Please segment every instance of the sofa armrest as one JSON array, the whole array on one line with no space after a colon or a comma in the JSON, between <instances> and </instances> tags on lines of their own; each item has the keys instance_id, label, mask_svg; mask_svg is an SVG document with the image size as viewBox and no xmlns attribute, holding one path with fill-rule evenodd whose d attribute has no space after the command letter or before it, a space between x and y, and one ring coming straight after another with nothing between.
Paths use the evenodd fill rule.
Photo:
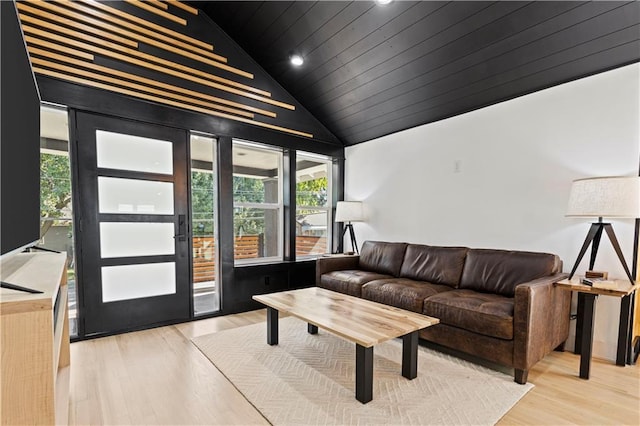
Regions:
<instances>
[{"instance_id":1,"label":"sofa armrest","mask_svg":"<svg viewBox=\"0 0 640 426\"><path fill-rule=\"evenodd\" d=\"M518 285L516 288L514 304L514 365L516 369L527 370L537 362L568 339L570 318L571 292L563 290L554 285L558 281L566 278L569 274L559 273Z\"/></svg>"},{"instance_id":2,"label":"sofa armrest","mask_svg":"<svg viewBox=\"0 0 640 426\"><path fill-rule=\"evenodd\" d=\"M329 272L341 270L350 270L359 269L359 256L345 256L323 257L318 257L316 264L316 285L320 285L320 279L321 275Z\"/></svg>"}]
</instances>

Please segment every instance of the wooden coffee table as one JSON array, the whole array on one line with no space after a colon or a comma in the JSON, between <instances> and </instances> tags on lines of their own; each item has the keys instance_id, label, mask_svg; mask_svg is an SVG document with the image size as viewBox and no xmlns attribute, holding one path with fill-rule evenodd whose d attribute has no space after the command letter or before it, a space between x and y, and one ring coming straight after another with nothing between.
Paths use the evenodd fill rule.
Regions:
<instances>
[{"instance_id":1,"label":"wooden coffee table","mask_svg":"<svg viewBox=\"0 0 640 426\"><path fill-rule=\"evenodd\" d=\"M432 325L439 323L439 319L316 287L254 296L253 299L267 306L267 344L278 345L278 317L279 311L285 312L308 323L308 333L317 334L319 327L356 344L356 399L364 404L372 400L373 378L373 345L398 337L403 337L402 375L409 379L417 378L418 331Z\"/></svg>"}]
</instances>

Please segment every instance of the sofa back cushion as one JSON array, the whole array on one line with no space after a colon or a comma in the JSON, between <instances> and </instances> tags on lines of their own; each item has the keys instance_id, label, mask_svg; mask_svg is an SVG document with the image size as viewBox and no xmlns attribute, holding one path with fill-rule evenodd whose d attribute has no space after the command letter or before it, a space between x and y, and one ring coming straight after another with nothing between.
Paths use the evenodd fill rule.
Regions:
<instances>
[{"instance_id":1,"label":"sofa back cushion","mask_svg":"<svg viewBox=\"0 0 640 426\"><path fill-rule=\"evenodd\" d=\"M478 291L494 293L510 297L515 296L515 287L519 284L560 272L561 264L558 256L552 254L517 251L478 249L470 249L467 254L459 287Z\"/></svg>"},{"instance_id":2,"label":"sofa back cushion","mask_svg":"<svg viewBox=\"0 0 640 426\"><path fill-rule=\"evenodd\" d=\"M359 263L360 269L398 277L407 245L406 243L398 243L371 241L365 241L360 252Z\"/></svg>"},{"instance_id":3,"label":"sofa back cushion","mask_svg":"<svg viewBox=\"0 0 640 426\"><path fill-rule=\"evenodd\" d=\"M459 284L463 269L468 248L464 247L442 247L412 244L408 244L400 272L400 277L421 281L426 281L435 284L441 284L456 288Z\"/></svg>"}]
</instances>

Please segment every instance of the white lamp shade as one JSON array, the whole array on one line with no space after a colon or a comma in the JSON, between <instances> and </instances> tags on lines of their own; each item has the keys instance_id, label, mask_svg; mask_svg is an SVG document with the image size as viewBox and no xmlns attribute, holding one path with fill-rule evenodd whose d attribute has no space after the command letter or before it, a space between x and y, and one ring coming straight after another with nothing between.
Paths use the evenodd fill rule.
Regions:
<instances>
[{"instance_id":1,"label":"white lamp shade","mask_svg":"<svg viewBox=\"0 0 640 426\"><path fill-rule=\"evenodd\" d=\"M364 220L362 202L358 201L339 201L336 206L335 222L355 222Z\"/></svg>"},{"instance_id":2,"label":"white lamp shade","mask_svg":"<svg viewBox=\"0 0 640 426\"><path fill-rule=\"evenodd\" d=\"M578 179L573 182L566 216L624 218L640 218L640 177L598 177L596 178Z\"/></svg>"}]
</instances>

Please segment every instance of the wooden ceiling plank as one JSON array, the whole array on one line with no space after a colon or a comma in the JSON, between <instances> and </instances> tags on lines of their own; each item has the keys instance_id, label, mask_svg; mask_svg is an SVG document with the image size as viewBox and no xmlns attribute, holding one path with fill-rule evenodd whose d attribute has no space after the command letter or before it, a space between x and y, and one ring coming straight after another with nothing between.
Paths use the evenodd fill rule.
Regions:
<instances>
[{"instance_id":1,"label":"wooden ceiling plank","mask_svg":"<svg viewBox=\"0 0 640 426\"><path fill-rule=\"evenodd\" d=\"M226 58L193 45L168 36L161 33L157 30L152 31L134 23L128 22L111 15L110 12L115 14L118 9L112 8L102 3L91 0L79 0L91 7L84 6L75 1L65 0L53 0L53 2L67 6L69 9L52 4L48 2L41 2L33 0L25 0L34 6L50 10L50 11L68 16L81 22L90 23L116 33L126 35L134 39L138 39L146 43L163 46L159 41L167 43L171 45L206 57L214 61L218 61L224 64L228 61ZM142 25L143 22L149 22L137 17L130 15L132 20ZM110 13L102 13L93 7L108 11ZM135 35L131 30L138 32ZM171 46L166 46L165 51Z\"/></svg>"},{"instance_id":2,"label":"wooden ceiling plank","mask_svg":"<svg viewBox=\"0 0 640 426\"><path fill-rule=\"evenodd\" d=\"M20 12L20 20L23 22L27 22L35 25L47 27L50 24L46 21L42 21L45 19L52 22L56 22L82 31L88 33L134 48L138 48L138 43L130 39L119 36L106 31L68 19L37 9L32 8L18 1L17 6ZM27 15L22 12L32 13L35 16Z\"/></svg>"},{"instance_id":3,"label":"wooden ceiling plank","mask_svg":"<svg viewBox=\"0 0 640 426\"><path fill-rule=\"evenodd\" d=\"M168 5L158 0L144 0L146 1L151 5L163 10L166 11L168 10Z\"/></svg>"},{"instance_id":4,"label":"wooden ceiling plank","mask_svg":"<svg viewBox=\"0 0 640 426\"><path fill-rule=\"evenodd\" d=\"M606 40L609 35L622 33L616 30L622 25L627 25L633 22L630 12L633 5L628 4L598 15L580 23L570 25L563 30L529 43L518 49L509 51L490 60L457 72L450 72L442 78L426 83L416 81L414 85L403 84L400 92L389 90L386 97L373 96L366 100L369 106L361 105L356 114L352 114L340 120L367 120L382 114L385 110L397 108L399 103L408 104L417 98L423 102L432 102L440 96L453 90L468 90L475 84L487 81L504 79L511 70L524 69L536 69L550 57L561 58L570 58L585 46L594 46ZM630 34L640 34L640 27L630 28ZM617 41L611 44L617 45Z\"/></svg>"},{"instance_id":5,"label":"wooden ceiling plank","mask_svg":"<svg viewBox=\"0 0 640 426\"><path fill-rule=\"evenodd\" d=\"M504 18L500 23L500 29L494 29L492 25L487 25L479 29L480 33L485 30L490 32L489 39L483 44L475 40L482 36L474 32L458 39L444 48L436 49L417 59L403 55L362 74L362 80L345 82L318 96L319 100L312 108L320 108L330 110L331 114L325 117L330 120L339 120L367 107L366 103L373 104L386 99L385 94L399 91L410 92L419 88L431 81L447 77L472 66L485 63L489 59L503 54L518 47L535 41L541 33L546 34L550 31L554 32L563 27L569 26L587 18L584 12L580 14L580 2L555 2L547 4L536 2ZM525 17L529 26L525 28L512 22ZM345 96L358 101L346 103L340 99ZM503 38L495 41L496 36ZM375 87L384 88L376 91Z\"/></svg>"},{"instance_id":6,"label":"wooden ceiling plank","mask_svg":"<svg viewBox=\"0 0 640 426\"><path fill-rule=\"evenodd\" d=\"M185 19L163 11L144 2L139 0L125 0L126 2L142 9L150 12L156 15L185 26L186 26L187 22Z\"/></svg>"},{"instance_id":7,"label":"wooden ceiling plank","mask_svg":"<svg viewBox=\"0 0 640 426\"><path fill-rule=\"evenodd\" d=\"M163 0L170 4L181 9L186 11L194 15L198 15L198 9L197 9L185 4L178 0Z\"/></svg>"},{"instance_id":8,"label":"wooden ceiling plank","mask_svg":"<svg viewBox=\"0 0 640 426\"><path fill-rule=\"evenodd\" d=\"M522 2L498 2L491 7L482 2L475 3L471 6L462 2L453 2L445 6L424 15L404 28L400 29L394 26L383 32L387 37L377 36L367 38L364 43L359 43L338 56L333 62L332 66L322 71L314 70L313 76L306 87L299 92L303 97L306 92L311 92L324 85L326 81L338 79L344 81L352 78L357 79L360 73L364 73L376 63L381 63L396 55L401 55L410 47L433 44L436 48L447 43L461 33L465 34L476 26L482 25L495 18L496 13L507 13L526 4ZM435 42L429 43L435 38Z\"/></svg>"},{"instance_id":9,"label":"wooden ceiling plank","mask_svg":"<svg viewBox=\"0 0 640 426\"><path fill-rule=\"evenodd\" d=\"M161 97L186 103L187 104L194 104L206 107L206 108L218 110L250 118L255 118L252 113L220 105L213 104L202 100L192 96L185 96L177 93L173 93L158 89L146 84L140 84L102 74L95 73L84 69L73 66L64 65L58 62L54 62L34 56L31 59L34 64L58 71L76 75L84 78L88 78L100 82L112 84L140 92L144 92L156 95ZM112 73L108 70L107 73Z\"/></svg>"},{"instance_id":10,"label":"wooden ceiling plank","mask_svg":"<svg viewBox=\"0 0 640 426\"><path fill-rule=\"evenodd\" d=\"M239 90L229 86L213 82L221 78L177 64L146 54L116 45L113 45L118 49L126 54L119 53L99 47L108 42L103 42L99 45L95 44L89 44L42 31L25 27L25 30L33 32L38 35L69 45L109 57L171 75L197 82L218 89L256 100L265 103L291 110L296 108L292 105L271 99L252 93ZM176 69L167 68L156 64L161 64L171 66ZM200 75L206 77L206 79L195 76ZM186 72L190 72L197 75L186 74ZM136 59L135 57L146 59L144 60Z\"/></svg>"},{"instance_id":11,"label":"wooden ceiling plank","mask_svg":"<svg viewBox=\"0 0 640 426\"><path fill-rule=\"evenodd\" d=\"M579 62L586 58L611 50L611 46L624 46L633 44L638 48L640 44L638 40L638 31L640 27L631 27L577 46L567 53L562 52L550 55L526 67L518 66L508 71L453 90L448 90L444 87L439 95L423 101L409 104L399 99L395 102L387 104L387 108L397 107L401 102L404 106L395 110L388 110L381 120L390 120L401 119L404 115L427 114L434 110L440 110L446 108L450 104L477 95L484 96L488 93L496 93L501 87L510 86L516 88L512 96L524 94L526 90L523 83L526 79L541 73L547 73L556 68L563 67L567 64ZM344 134L348 135L354 132L376 125L373 118L362 121L356 119ZM635 53L640 56L640 49ZM377 114L370 110L372 116Z\"/></svg>"},{"instance_id":12,"label":"wooden ceiling plank","mask_svg":"<svg viewBox=\"0 0 640 426\"><path fill-rule=\"evenodd\" d=\"M182 71L187 72L204 77L210 78L221 83L266 96L271 96L270 92L264 91L260 89L217 76L170 61L136 50L131 49L109 42L100 39L89 35L84 35L80 32L69 29L65 27L61 27L54 24L48 24L46 28L71 37L77 37L82 36L83 40L92 42L95 46L105 46L113 50L128 54L134 57L138 57L178 69ZM24 26L25 30L42 36L50 33L43 30L39 30L29 26Z\"/></svg>"},{"instance_id":13,"label":"wooden ceiling plank","mask_svg":"<svg viewBox=\"0 0 640 426\"><path fill-rule=\"evenodd\" d=\"M601 51L560 65L525 77L526 81L514 81L505 83L503 87L490 89L497 94L496 99L493 104L517 97L576 79L575 72L576 68L584 70L586 76L602 72L602 63L613 63L628 64L638 62L637 56L640 49L640 42L634 41L613 48L608 47ZM381 133L388 134L458 115L463 111L468 112L478 109L478 105L487 98L481 93L458 99L445 108L440 107L430 111L422 110L387 123L381 123L380 127L364 128L358 132L341 136L347 144L351 145L380 137ZM516 88L528 87L527 92L517 92ZM489 106L485 104L481 106Z\"/></svg>"},{"instance_id":14,"label":"wooden ceiling plank","mask_svg":"<svg viewBox=\"0 0 640 426\"><path fill-rule=\"evenodd\" d=\"M271 111L265 110L214 96L204 93L172 85L134 74L114 69L90 62L82 61L35 47L29 46L29 52L43 57L94 70L107 74L109 74L141 83L177 92L186 95L197 97L217 103L261 114L270 117L274 118L278 115Z\"/></svg>"},{"instance_id":15,"label":"wooden ceiling plank","mask_svg":"<svg viewBox=\"0 0 640 426\"><path fill-rule=\"evenodd\" d=\"M34 45L38 45L45 48L55 50L66 54L70 56L74 56L85 59L90 60L94 60L94 56L92 54L82 51L59 45L59 44L40 39L25 34L25 40L30 48L32 44Z\"/></svg>"},{"instance_id":16,"label":"wooden ceiling plank","mask_svg":"<svg viewBox=\"0 0 640 426\"><path fill-rule=\"evenodd\" d=\"M110 13L112 14L149 28L163 33L168 36L178 39L204 49L207 51L211 51L215 48L212 44L202 41L154 23L143 19L95 0L79 0L86 4Z\"/></svg>"},{"instance_id":17,"label":"wooden ceiling plank","mask_svg":"<svg viewBox=\"0 0 640 426\"><path fill-rule=\"evenodd\" d=\"M242 122L266 128L296 135L308 138L313 138L312 134L284 127L236 116L229 114L206 109L191 105L189 105L155 96L137 92L131 90L109 85L84 78L71 76L66 74L38 67L34 67L34 72L56 78L102 89L148 100L195 111L210 115Z\"/></svg>"}]
</instances>

